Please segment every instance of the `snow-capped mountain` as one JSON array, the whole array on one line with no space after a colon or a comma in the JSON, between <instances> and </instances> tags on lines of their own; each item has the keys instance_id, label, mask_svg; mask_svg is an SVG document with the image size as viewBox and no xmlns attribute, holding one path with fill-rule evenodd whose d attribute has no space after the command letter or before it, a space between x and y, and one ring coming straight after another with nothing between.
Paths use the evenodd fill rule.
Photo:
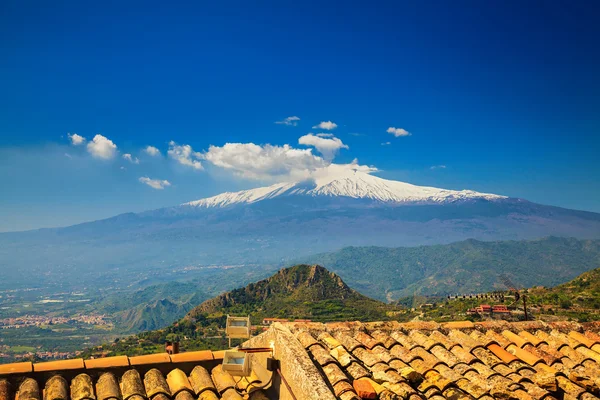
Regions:
<instances>
[{"instance_id":1,"label":"snow-capped mountain","mask_svg":"<svg viewBox=\"0 0 600 400\"><path fill-rule=\"evenodd\" d=\"M285 183L278 183L270 186L236 192L228 192L215 196L187 203L183 205L202 208L221 207L226 207L238 204L250 204L269 199L288 196L304 196L317 197L321 196L338 197L346 197L356 199L365 199L385 203L410 204L433 204L448 203L463 200L497 200L504 199L508 197L467 190L457 191L414 185L403 182L383 179L363 172L352 170L341 176L319 178L312 181Z\"/></svg>"},{"instance_id":2,"label":"snow-capped mountain","mask_svg":"<svg viewBox=\"0 0 600 400\"><path fill-rule=\"evenodd\" d=\"M582 238L600 238L600 214L537 204L525 200L467 190L447 190L387 180L360 171L346 171L333 176L321 177L308 181L285 183L233 193L227 193L177 206L137 213L124 214L111 218L63 228L14 233L0 234L0 271L5 264L4 274L15 274L15 280L29 267L39 268L32 276L43 275L47 265L63 266L67 275L77 268L84 268L93 277L108 266L116 270L107 274L112 281L118 269L147 271L149 267L162 271L177 266L250 264L273 265L302 256L335 250L348 246L385 246L390 247L448 243L471 238L482 240L508 240L531 239L552 235Z\"/></svg>"}]
</instances>

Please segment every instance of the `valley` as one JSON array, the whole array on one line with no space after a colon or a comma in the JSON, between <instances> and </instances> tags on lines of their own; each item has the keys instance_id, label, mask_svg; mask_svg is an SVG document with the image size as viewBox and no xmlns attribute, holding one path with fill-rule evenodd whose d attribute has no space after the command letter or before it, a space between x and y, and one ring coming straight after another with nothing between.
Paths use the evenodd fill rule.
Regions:
<instances>
[{"instance_id":1,"label":"valley","mask_svg":"<svg viewBox=\"0 0 600 400\"><path fill-rule=\"evenodd\" d=\"M8 360L32 356L56 358L112 340L141 332L155 332L187 315L214 314L212 321L194 335L197 347L218 345L223 338L219 330L225 311L237 314L255 313L257 321L263 318L363 319L371 314L361 310L362 300L349 305L335 300L317 302L272 298L272 302L264 303L258 298L251 300L244 291L235 290L225 297L221 293L270 277L281 265L255 265L230 266L184 266L136 274L137 282L124 285L98 280L95 285L70 287L69 282L56 282L48 288L35 287L5 290L0 295L0 345L4 346L1 357ZM395 319L411 319L421 314L408 311L425 303L442 304L447 295L483 293L496 290L507 290L499 276L505 275L524 288L538 286L552 287L568 281L581 273L600 267L600 241L547 237L540 240L487 242L471 240L444 245L392 248L376 247L348 247L335 252L318 254L298 260L303 263L322 265L376 305L372 309L378 320L389 317L375 310L387 304L399 304L402 308L394 310ZM459 317L476 304L467 302L444 309L426 310L425 315L437 318ZM175 329L172 334L182 335L189 332ZM258 282L251 291L262 293ZM191 325L185 321L179 329ZM257 310L254 303L262 304ZM48 356L57 352L64 354Z\"/></svg>"},{"instance_id":2,"label":"valley","mask_svg":"<svg viewBox=\"0 0 600 400\"><path fill-rule=\"evenodd\" d=\"M0 234L0 320L5 321L0 333L1 357L54 357L128 335L159 330L186 315L195 314L196 306L227 291L264 279L283 267L299 264L319 264L335 273L357 291L380 303L373 311L411 296L443 296L454 293L481 292L502 289L497 277L504 274L524 287L558 285L600 265L600 214L541 205L519 199L468 190L448 190L383 179L349 167L333 175L219 195L171 207L137 213L129 213L68 227ZM291 316L339 319L365 318L369 313L354 310L365 301L357 301L350 307L332 299L311 306L277 300L273 309L266 307L256 315L263 317ZM199 347L210 345L204 337L218 338L217 319L193 336ZM231 312L245 313L249 306L239 303L231 304ZM386 314L379 311L374 314L383 319Z\"/></svg>"}]
</instances>

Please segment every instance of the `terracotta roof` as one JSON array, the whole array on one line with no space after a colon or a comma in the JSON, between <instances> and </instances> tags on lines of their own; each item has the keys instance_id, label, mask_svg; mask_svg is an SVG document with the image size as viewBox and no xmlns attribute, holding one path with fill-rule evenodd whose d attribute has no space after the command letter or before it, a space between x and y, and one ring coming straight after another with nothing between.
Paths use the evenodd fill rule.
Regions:
<instances>
[{"instance_id":1,"label":"terracotta roof","mask_svg":"<svg viewBox=\"0 0 600 400\"><path fill-rule=\"evenodd\" d=\"M591 400L600 397L600 323L579 324L570 322L543 323L538 321L516 323L493 321L476 323L459 321L441 324L433 322L323 323L301 322L274 323L270 330L252 339L256 344L263 340L275 340L276 352L298 399L328 396L342 400L377 399L383 400L504 399ZM0 400L186 400L243 399L234 389L237 379L222 370L221 363L223 352L198 351L171 355L164 353L133 357L120 356L86 361L80 359L38 363L19 363L0 365ZM251 376L238 384L240 388L257 388L261 383L256 372L266 377L262 361L253 364ZM250 390L250 399L267 399L267 392ZM309 377L311 385L298 384ZM307 370L309 374L297 374L298 370ZM278 391L271 392L276 399Z\"/></svg>"},{"instance_id":2,"label":"terracotta roof","mask_svg":"<svg viewBox=\"0 0 600 400\"><path fill-rule=\"evenodd\" d=\"M234 387L239 378L235 379L221 368L222 352L197 351L171 355L164 353L133 357L119 356L88 360L76 359L37 363L17 363L0 365L0 400L172 400L213 400L218 399L241 400L242 396L237 393ZM258 386L262 383L253 375L238 387ZM259 390L253 391L250 399L268 399L266 392Z\"/></svg>"},{"instance_id":3,"label":"terracotta roof","mask_svg":"<svg viewBox=\"0 0 600 400\"><path fill-rule=\"evenodd\" d=\"M466 321L441 324L429 322L335 323L284 323L305 348L325 381L338 399L345 400L372 399L474 399L596 399L600 392L600 323L581 324L566 322L553 323L496 321L475 323Z\"/></svg>"}]
</instances>

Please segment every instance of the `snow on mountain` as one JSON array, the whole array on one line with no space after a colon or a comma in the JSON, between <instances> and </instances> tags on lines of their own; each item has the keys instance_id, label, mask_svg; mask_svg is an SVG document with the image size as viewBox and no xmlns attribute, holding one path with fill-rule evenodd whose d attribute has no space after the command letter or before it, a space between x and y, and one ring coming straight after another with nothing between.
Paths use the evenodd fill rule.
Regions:
<instances>
[{"instance_id":1,"label":"snow on mountain","mask_svg":"<svg viewBox=\"0 0 600 400\"><path fill-rule=\"evenodd\" d=\"M318 177L309 182L278 183L271 186L235 192L228 192L212 197L190 202L182 205L204 208L225 207L237 204L249 204L272 198L297 195L306 196L348 197L358 199L369 199L377 202L407 204L426 204L447 203L462 200L478 199L493 200L504 199L508 197L467 190L457 191L414 185L403 182L383 179L360 171L351 170L342 175Z\"/></svg>"}]
</instances>

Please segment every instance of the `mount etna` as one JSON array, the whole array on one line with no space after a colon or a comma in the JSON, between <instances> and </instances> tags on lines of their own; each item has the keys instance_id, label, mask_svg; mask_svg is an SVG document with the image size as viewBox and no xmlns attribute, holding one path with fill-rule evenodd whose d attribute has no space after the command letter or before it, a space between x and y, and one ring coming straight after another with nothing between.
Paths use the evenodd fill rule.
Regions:
<instances>
[{"instance_id":1,"label":"mount etna","mask_svg":"<svg viewBox=\"0 0 600 400\"><path fill-rule=\"evenodd\" d=\"M346 246L410 246L448 243L471 238L484 241L532 239L551 235L581 238L600 238L600 214L532 203L526 200L466 190L459 191L425 187L384 179L357 170L350 170L336 176L291 183L281 183L267 187L220 195L172 207L138 213L123 214L107 219L61 228L0 234L0 264L4 277L3 282L10 287L22 286L24 273L28 277L27 284L35 283L50 276L63 282L90 283L102 276L106 279L132 279L149 271L189 265L280 264L299 257L340 249Z\"/></svg>"}]
</instances>

